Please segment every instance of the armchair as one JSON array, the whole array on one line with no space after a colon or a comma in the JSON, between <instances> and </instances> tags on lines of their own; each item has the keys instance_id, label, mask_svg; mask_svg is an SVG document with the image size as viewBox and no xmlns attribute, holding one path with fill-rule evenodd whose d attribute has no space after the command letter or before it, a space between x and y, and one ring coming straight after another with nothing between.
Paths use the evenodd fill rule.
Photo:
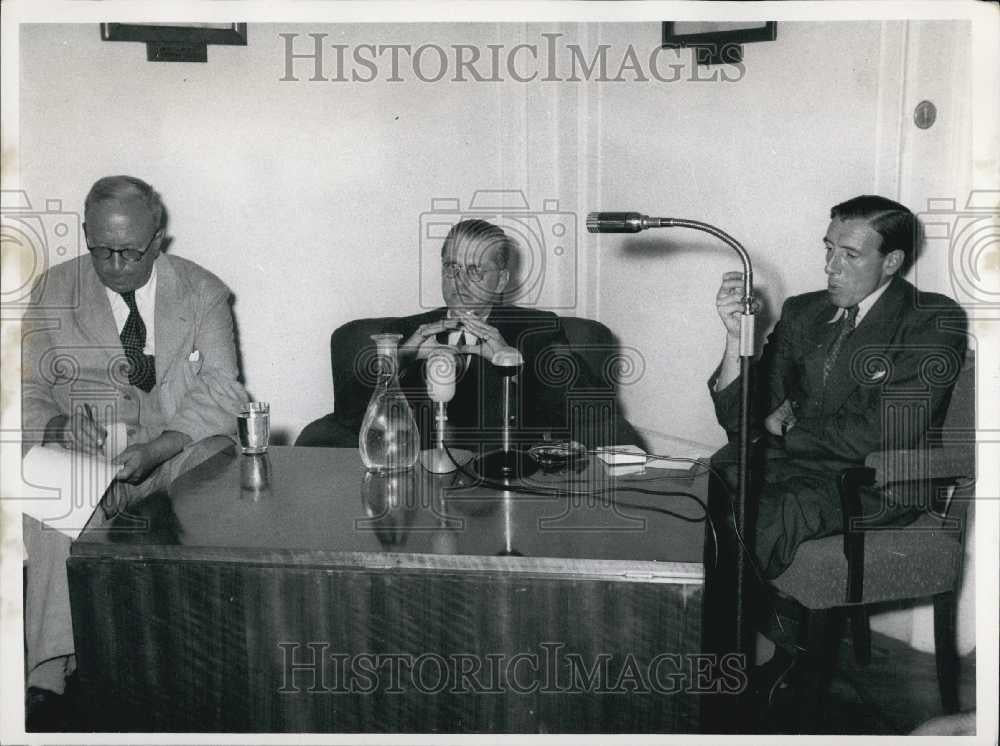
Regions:
<instances>
[{"instance_id":1,"label":"armchair","mask_svg":"<svg viewBox=\"0 0 1000 746\"><path fill-rule=\"evenodd\" d=\"M569 391L569 420L574 436L588 446L623 444L645 445L641 437L622 415L618 395L618 364L623 353L617 339L607 326L589 319L562 316L560 320L576 363L584 373ZM298 446L357 447L360 426L373 389L373 382L362 375L375 353L370 335L393 329L398 320L395 316L352 320L336 329L329 340L334 392L334 411L308 424L294 443Z\"/></svg>"},{"instance_id":2,"label":"armchair","mask_svg":"<svg viewBox=\"0 0 1000 746\"><path fill-rule=\"evenodd\" d=\"M844 470L840 482L845 534L806 542L799 549L791 566L770 584L779 595L795 602L805 612L806 662L811 676L802 713L808 718L818 715L834 664L843 617L850 616L856 658L861 665L869 662L871 645L868 617L868 605L892 601L933 599L936 668L943 711L947 714L958 712L958 658L956 640L956 594L961 580L968 506L975 494L975 356L970 350L956 383L942 429L931 434L930 443L918 449L877 452L866 457L865 466ZM911 525L866 528L861 513L860 489L874 485L897 491L918 486L931 498L926 510Z\"/></svg>"}]
</instances>

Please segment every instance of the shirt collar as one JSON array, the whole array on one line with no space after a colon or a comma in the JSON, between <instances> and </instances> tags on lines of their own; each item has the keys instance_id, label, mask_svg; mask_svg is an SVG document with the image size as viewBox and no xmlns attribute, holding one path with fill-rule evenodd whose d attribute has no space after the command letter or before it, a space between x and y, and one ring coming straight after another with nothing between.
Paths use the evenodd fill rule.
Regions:
<instances>
[{"instance_id":1,"label":"shirt collar","mask_svg":"<svg viewBox=\"0 0 1000 746\"><path fill-rule=\"evenodd\" d=\"M886 290L892 281L891 279L885 283L867 296L858 303L858 308L854 323L855 328L859 324L863 318ZM832 324L840 321L848 310L844 308L838 308L833 316L827 323Z\"/></svg>"},{"instance_id":2,"label":"shirt collar","mask_svg":"<svg viewBox=\"0 0 1000 746\"><path fill-rule=\"evenodd\" d=\"M157 281L157 265L159 261L159 256L154 260L151 273L147 283L137 290L137 295L142 295L150 300L154 300L155 296Z\"/></svg>"}]
</instances>

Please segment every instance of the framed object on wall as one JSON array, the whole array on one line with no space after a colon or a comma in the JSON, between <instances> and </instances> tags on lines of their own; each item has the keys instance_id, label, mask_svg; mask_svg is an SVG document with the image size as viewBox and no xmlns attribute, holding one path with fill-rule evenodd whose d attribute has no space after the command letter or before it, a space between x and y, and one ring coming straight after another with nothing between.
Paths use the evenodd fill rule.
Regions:
<instances>
[{"instance_id":1,"label":"framed object on wall","mask_svg":"<svg viewBox=\"0 0 1000 746\"><path fill-rule=\"evenodd\" d=\"M211 44L247 46L247 23L215 24L211 23L179 25L101 23L100 28L102 41L146 42L148 61L207 62L207 46Z\"/></svg>"},{"instance_id":2,"label":"framed object on wall","mask_svg":"<svg viewBox=\"0 0 1000 746\"><path fill-rule=\"evenodd\" d=\"M742 61L742 44L751 42L772 41L776 39L777 22L662 22L662 46L676 48L692 47L695 51L696 63L705 65L729 63L734 64Z\"/></svg>"}]
</instances>

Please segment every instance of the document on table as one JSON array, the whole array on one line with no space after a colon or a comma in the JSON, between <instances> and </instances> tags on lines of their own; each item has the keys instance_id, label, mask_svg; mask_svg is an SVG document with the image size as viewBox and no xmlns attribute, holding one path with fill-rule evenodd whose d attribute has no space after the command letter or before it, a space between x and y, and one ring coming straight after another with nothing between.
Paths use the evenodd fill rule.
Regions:
<instances>
[{"instance_id":1,"label":"document on table","mask_svg":"<svg viewBox=\"0 0 1000 746\"><path fill-rule=\"evenodd\" d=\"M623 446L603 447L598 448L594 451L602 461L618 475L630 473L629 467L640 467L648 466L656 468L688 471L692 469L694 465L693 459L679 457L675 458L657 455L649 455L640 447L633 445L621 445Z\"/></svg>"},{"instance_id":2,"label":"document on table","mask_svg":"<svg viewBox=\"0 0 1000 746\"><path fill-rule=\"evenodd\" d=\"M19 510L76 540L121 466L111 462L127 445L125 424L116 423L109 427L103 453L89 454L63 448L57 445L34 446L22 460L22 487L13 499L4 501L7 509Z\"/></svg>"}]
</instances>

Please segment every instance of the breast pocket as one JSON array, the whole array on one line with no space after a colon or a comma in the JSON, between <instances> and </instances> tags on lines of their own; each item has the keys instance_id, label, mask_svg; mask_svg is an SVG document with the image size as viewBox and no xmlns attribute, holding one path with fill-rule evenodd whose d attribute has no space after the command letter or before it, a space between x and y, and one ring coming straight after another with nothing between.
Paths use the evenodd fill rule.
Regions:
<instances>
[{"instance_id":1,"label":"breast pocket","mask_svg":"<svg viewBox=\"0 0 1000 746\"><path fill-rule=\"evenodd\" d=\"M197 359L189 359L173 364L166 372L160 384L160 402L167 418L173 417L189 390L196 384L204 363L204 359L199 356Z\"/></svg>"}]
</instances>

